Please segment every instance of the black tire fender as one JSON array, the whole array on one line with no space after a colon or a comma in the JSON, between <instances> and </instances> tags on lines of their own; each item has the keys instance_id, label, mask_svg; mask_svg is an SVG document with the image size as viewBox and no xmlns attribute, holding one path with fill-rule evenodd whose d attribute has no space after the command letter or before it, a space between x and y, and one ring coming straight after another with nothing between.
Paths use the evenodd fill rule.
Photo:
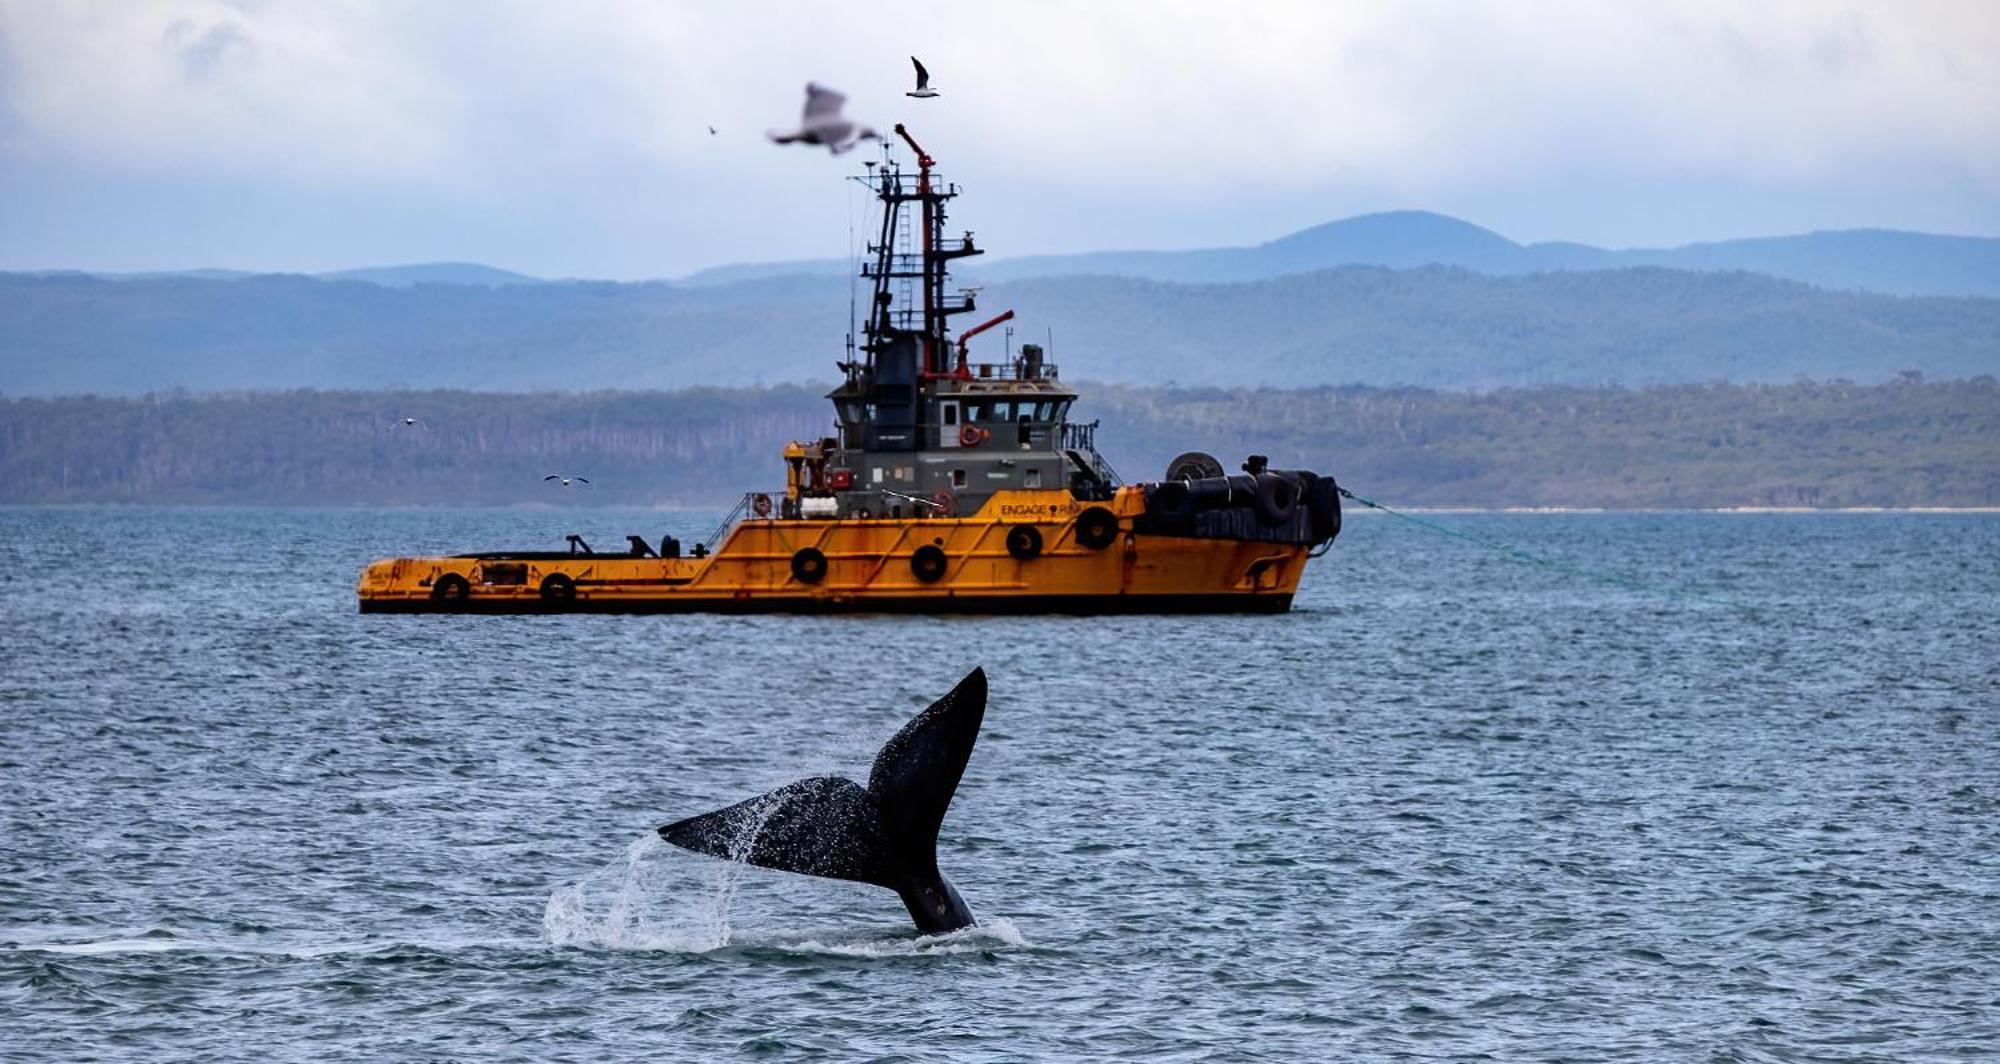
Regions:
<instances>
[{"instance_id":1,"label":"black tire fender","mask_svg":"<svg viewBox=\"0 0 2000 1064\"><path fill-rule=\"evenodd\" d=\"M943 577L948 567L948 557L942 549L934 545L925 545L916 549L911 556L910 564L912 572L921 583L932 583Z\"/></svg>"},{"instance_id":2,"label":"black tire fender","mask_svg":"<svg viewBox=\"0 0 2000 1064\"><path fill-rule=\"evenodd\" d=\"M1290 478L1271 472L1257 474L1252 499L1257 520L1268 527L1275 527L1291 520L1296 512L1300 499L1299 485Z\"/></svg>"},{"instance_id":3,"label":"black tire fender","mask_svg":"<svg viewBox=\"0 0 2000 1064\"><path fill-rule=\"evenodd\" d=\"M462 604L469 599L471 592L470 584L465 577L455 573L448 573L438 578L432 585L430 596L434 601L451 604Z\"/></svg>"},{"instance_id":4,"label":"black tire fender","mask_svg":"<svg viewBox=\"0 0 2000 1064\"><path fill-rule=\"evenodd\" d=\"M575 582L568 576L561 573L551 573L540 582L539 595L544 601L552 603L568 603L574 601L576 594Z\"/></svg>"},{"instance_id":5,"label":"black tire fender","mask_svg":"<svg viewBox=\"0 0 2000 1064\"><path fill-rule=\"evenodd\" d=\"M1077 541L1086 548L1099 550L1109 546L1116 538L1118 530L1118 520L1111 510L1101 506L1094 506L1085 509L1076 519L1075 532Z\"/></svg>"},{"instance_id":6,"label":"black tire fender","mask_svg":"<svg viewBox=\"0 0 2000 1064\"><path fill-rule=\"evenodd\" d=\"M1039 556L1043 549L1043 537L1038 529L1030 525L1015 525L1008 531L1005 541L1007 552L1018 561L1029 561Z\"/></svg>"},{"instance_id":7,"label":"black tire fender","mask_svg":"<svg viewBox=\"0 0 2000 1064\"><path fill-rule=\"evenodd\" d=\"M827 575L829 566L828 560L822 551L814 547L804 547L794 553L790 561L791 573L795 579L804 584L815 585L821 582Z\"/></svg>"}]
</instances>

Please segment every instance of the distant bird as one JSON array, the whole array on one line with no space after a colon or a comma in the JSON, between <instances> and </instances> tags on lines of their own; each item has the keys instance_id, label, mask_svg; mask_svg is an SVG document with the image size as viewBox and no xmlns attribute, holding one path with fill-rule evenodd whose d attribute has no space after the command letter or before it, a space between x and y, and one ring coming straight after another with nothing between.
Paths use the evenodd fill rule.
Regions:
<instances>
[{"instance_id":1,"label":"distant bird","mask_svg":"<svg viewBox=\"0 0 2000 1064\"><path fill-rule=\"evenodd\" d=\"M708 125L707 128L708 133L712 136L717 134L717 129L712 125Z\"/></svg>"},{"instance_id":2,"label":"distant bird","mask_svg":"<svg viewBox=\"0 0 2000 1064\"><path fill-rule=\"evenodd\" d=\"M841 154L851 149L862 139L882 139L872 128L860 125L842 116L841 110L846 98L843 94L815 83L808 83L800 130L791 133L767 132L770 139L779 144L802 143L827 146L832 154Z\"/></svg>"},{"instance_id":3,"label":"distant bird","mask_svg":"<svg viewBox=\"0 0 2000 1064\"><path fill-rule=\"evenodd\" d=\"M915 68L916 78L916 90L906 93L907 96L920 99L937 97L939 93L929 87L929 76L927 70L918 59L912 55L911 60Z\"/></svg>"},{"instance_id":4,"label":"distant bird","mask_svg":"<svg viewBox=\"0 0 2000 1064\"><path fill-rule=\"evenodd\" d=\"M423 427L421 422L416 417L405 417L401 418L401 424L406 427Z\"/></svg>"},{"instance_id":5,"label":"distant bird","mask_svg":"<svg viewBox=\"0 0 2000 1064\"><path fill-rule=\"evenodd\" d=\"M561 487L570 487L573 481L579 484L587 485L591 482L585 477L552 473L544 477L545 482L550 481L559 481Z\"/></svg>"}]
</instances>

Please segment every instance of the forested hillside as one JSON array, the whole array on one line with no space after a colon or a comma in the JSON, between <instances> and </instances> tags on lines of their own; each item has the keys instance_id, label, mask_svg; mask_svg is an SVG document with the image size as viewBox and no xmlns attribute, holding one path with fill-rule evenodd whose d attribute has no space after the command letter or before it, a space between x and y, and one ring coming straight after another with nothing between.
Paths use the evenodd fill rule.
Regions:
<instances>
[{"instance_id":1,"label":"forested hillside","mask_svg":"<svg viewBox=\"0 0 2000 1064\"><path fill-rule=\"evenodd\" d=\"M1548 388L1479 394L1357 387L1286 390L1088 387L1079 414L1102 420L1099 442L1128 480L1156 478L1175 452L1208 449L1232 467L1249 452L1334 474L1356 491L1391 504L1446 506L1718 507L1723 506L2000 506L2000 389L1992 378L1926 383L1912 376L1885 384L1687 385L1646 389ZM451 392L324 392L0 400L0 503L111 502L362 504L612 503L710 506L783 484L779 449L785 440L821 436L830 424L830 407L814 389L784 388L534 395ZM551 471L588 476L592 487L563 489L541 481Z\"/></svg>"},{"instance_id":2,"label":"forested hillside","mask_svg":"<svg viewBox=\"0 0 2000 1064\"><path fill-rule=\"evenodd\" d=\"M981 313L1015 308L1020 340L1053 338L1053 355L1067 377L1147 385L1291 387L1356 384L1464 389L1550 385L1651 385L1717 380L1781 383L1802 376L1881 382L1906 369L1946 378L2000 372L2000 299L1908 298L1826 291L1756 275L1644 269L1490 277L1458 269L1353 267L1241 284L1191 285L1107 277L1046 279L991 286L978 297ZM155 390L454 388L506 391L675 388L830 380L848 327L848 284L840 279L796 277L696 289L663 284L382 285L281 276L223 280L0 276L0 395L137 394ZM996 332L974 342L975 358L1000 360L1006 340Z\"/></svg>"}]
</instances>

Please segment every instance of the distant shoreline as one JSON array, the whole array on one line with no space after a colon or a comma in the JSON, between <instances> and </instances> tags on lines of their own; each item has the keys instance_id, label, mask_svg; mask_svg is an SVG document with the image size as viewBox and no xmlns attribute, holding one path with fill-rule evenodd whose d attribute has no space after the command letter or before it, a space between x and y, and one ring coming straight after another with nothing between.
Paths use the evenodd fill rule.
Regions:
<instances>
[{"instance_id":1,"label":"distant shoreline","mask_svg":"<svg viewBox=\"0 0 2000 1064\"><path fill-rule=\"evenodd\" d=\"M1818 514L2000 514L2000 505L1982 506L1935 506L1889 507L1862 506L1832 507L1730 506L1716 507L1664 508L1643 507L1628 508L1544 506L1500 507L1398 506L1391 508L1405 513L1444 514ZM1370 512L1370 507L1348 505L1343 512L1349 515Z\"/></svg>"},{"instance_id":2,"label":"distant shoreline","mask_svg":"<svg viewBox=\"0 0 2000 1064\"><path fill-rule=\"evenodd\" d=\"M1087 401L1105 459L1134 483L1161 477L1177 453L1204 450L1228 470L1253 453L1278 468L1315 470L1395 509L1476 512L1958 512L2000 509L2000 384L1990 378L1930 382L1913 378L1876 386L1803 381L1781 386L1697 385L1645 390L1555 388L1478 394L1356 388L1227 391L1102 386ZM825 397L797 388L580 394L287 392L220 396L0 400L0 501L20 503L132 503L453 507L527 504L551 507L734 505L746 490L777 492L783 485L782 441L820 439L831 426ZM588 475L588 491L552 491L544 477L557 469Z\"/></svg>"},{"instance_id":3,"label":"distant shoreline","mask_svg":"<svg viewBox=\"0 0 2000 1064\"><path fill-rule=\"evenodd\" d=\"M120 510L165 509L200 511L252 510L301 510L426 512L477 511L586 514L625 511L712 516L729 509L733 503L703 505L624 503L564 507L546 503L448 504L444 505L353 502L300 503L84 501L76 502L0 502L0 510ZM2000 506L1830 507L1825 508L1736 506L1718 507L1642 507L1628 508L1544 506L1487 507L1465 506L1408 506L1383 504L1385 508L1403 514L1436 515L1810 515L1848 514L1907 515L2000 515ZM1347 502L1342 513L1348 517L1385 511Z\"/></svg>"}]
</instances>

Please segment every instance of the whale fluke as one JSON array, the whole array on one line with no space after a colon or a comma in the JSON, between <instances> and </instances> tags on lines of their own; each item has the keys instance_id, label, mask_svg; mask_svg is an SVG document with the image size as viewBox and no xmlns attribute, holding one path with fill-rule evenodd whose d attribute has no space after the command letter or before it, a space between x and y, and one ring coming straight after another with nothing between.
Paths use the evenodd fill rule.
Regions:
<instances>
[{"instance_id":1,"label":"whale fluke","mask_svg":"<svg viewBox=\"0 0 2000 1064\"><path fill-rule=\"evenodd\" d=\"M972 925L971 910L936 867L937 835L976 741L986 703L987 683L982 669L977 669L887 741L874 760L866 787L841 777L811 777L717 811L681 820L657 829L664 841L695 852L772 869L883 886L898 892L918 929L929 935Z\"/></svg>"}]
</instances>

